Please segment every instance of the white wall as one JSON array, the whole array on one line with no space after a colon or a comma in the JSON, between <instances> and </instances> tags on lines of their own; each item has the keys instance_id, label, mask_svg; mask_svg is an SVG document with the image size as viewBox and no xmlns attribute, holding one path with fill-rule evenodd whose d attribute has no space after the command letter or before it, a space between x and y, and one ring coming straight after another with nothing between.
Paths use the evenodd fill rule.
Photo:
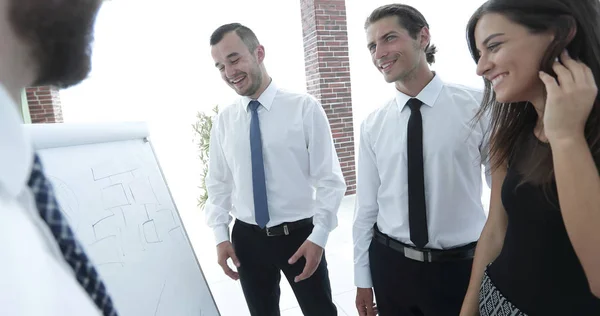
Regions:
<instances>
[{"instance_id":1,"label":"white wall","mask_svg":"<svg viewBox=\"0 0 600 316\"><path fill-rule=\"evenodd\" d=\"M153 142L182 216L195 212L201 166L196 157L196 148L192 142L192 128L196 111L208 111L216 104L225 105L237 95L222 82L210 56L209 37L213 30L221 24L238 21L252 28L266 48L266 65L271 75L281 87L306 92L300 6L300 0L226 0L221 1L175 0L121 0L105 2L97 21L92 73L89 79L79 85L61 92L65 122L136 121L148 121ZM464 30L469 16L483 0L461 0L459 9L453 1L441 0L403 1L415 6L423 13L430 23L433 41L439 48L435 68L445 80L478 87L481 80L474 75L475 66L467 51ZM365 45L364 20L375 7L389 2L378 0L346 0L347 6L353 105L356 130L366 115L394 93L393 86L386 84L371 62Z\"/></svg>"}]
</instances>

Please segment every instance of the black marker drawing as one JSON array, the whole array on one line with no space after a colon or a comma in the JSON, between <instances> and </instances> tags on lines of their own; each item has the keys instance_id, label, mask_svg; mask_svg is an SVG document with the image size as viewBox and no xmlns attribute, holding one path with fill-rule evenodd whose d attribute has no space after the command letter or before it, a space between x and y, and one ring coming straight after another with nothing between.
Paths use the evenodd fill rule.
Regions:
<instances>
[{"instance_id":1,"label":"black marker drawing","mask_svg":"<svg viewBox=\"0 0 600 316\"><path fill-rule=\"evenodd\" d=\"M108 284L129 291L139 291L152 294L140 298L139 307L130 306L141 314L156 315L183 314L183 310L169 310L184 300L189 301L195 315L213 316L212 311L202 310L196 298L203 289L201 274L194 262L186 262L187 254L182 251L192 251L183 225L158 169L154 166L155 160L129 157L135 151L123 150L118 147L105 156L92 150L88 156L72 161L73 166L68 164L67 173L60 174L64 179L52 178L62 212L72 224L93 261ZM173 294L180 288L188 294Z\"/></svg>"},{"instance_id":2,"label":"black marker drawing","mask_svg":"<svg viewBox=\"0 0 600 316\"><path fill-rule=\"evenodd\" d=\"M119 253L119 248L117 239L117 235L111 235L97 240L90 244L90 248L93 253L103 253L102 258L96 258L97 265L119 264L123 267L126 263L120 260L122 259Z\"/></svg>"},{"instance_id":3,"label":"black marker drawing","mask_svg":"<svg viewBox=\"0 0 600 316\"><path fill-rule=\"evenodd\" d=\"M52 183L56 198L59 202L59 207L61 211L65 216L70 224L75 230L78 225L77 220L79 209L79 200L73 190L67 185L65 181L53 176L47 176Z\"/></svg>"},{"instance_id":4,"label":"black marker drawing","mask_svg":"<svg viewBox=\"0 0 600 316\"><path fill-rule=\"evenodd\" d=\"M164 209L160 209L156 212L159 213L164 212L168 212L169 216L170 214L170 218L172 221L173 225L177 225L176 222L175 216L173 215L173 211L170 209L166 209L166 208Z\"/></svg>"},{"instance_id":5,"label":"black marker drawing","mask_svg":"<svg viewBox=\"0 0 600 316\"><path fill-rule=\"evenodd\" d=\"M166 279L165 281L162 288L160 293L159 296L157 304L155 311L155 316L157 315L158 311L161 301L162 296L166 285Z\"/></svg>"},{"instance_id":6,"label":"black marker drawing","mask_svg":"<svg viewBox=\"0 0 600 316\"><path fill-rule=\"evenodd\" d=\"M123 220L125 227L127 227L127 221L125 216L125 212L122 207L119 207L119 209L120 209ZM120 231L120 228L119 229Z\"/></svg>"},{"instance_id":7,"label":"black marker drawing","mask_svg":"<svg viewBox=\"0 0 600 316\"><path fill-rule=\"evenodd\" d=\"M142 246L142 250L145 251L146 251L146 249L144 243L141 242L143 236L141 235L143 235L142 230L142 226L140 226L142 225L138 226L138 236L140 237L140 241Z\"/></svg>"},{"instance_id":8,"label":"black marker drawing","mask_svg":"<svg viewBox=\"0 0 600 316\"><path fill-rule=\"evenodd\" d=\"M148 220L142 224L144 233L144 236L147 243L158 243L162 242L159 237L155 222L154 220Z\"/></svg>"},{"instance_id":9,"label":"black marker drawing","mask_svg":"<svg viewBox=\"0 0 600 316\"><path fill-rule=\"evenodd\" d=\"M95 264L100 267L102 266L113 265L118 265L122 267L126 266L125 265L124 262L118 261L120 262L106 262Z\"/></svg>"},{"instance_id":10,"label":"black marker drawing","mask_svg":"<svg viewBox=\"0 0 600 316\"><path fill-rule=\"evenodd\" d=\"M102 197L103 205L105 209L109 209L118 207L123 206L131 205L128 199L126 194L125 189L122 184L118 183L119 184L114 184L109 186L102 189Z\"/></svg>"},{"instance_id":11,"label":"black marker drawing","mask_svg":"<svg viewBox=\"0 0 600 316\"><path fill-rule=\"evenodd\" d=\"M120 172L114 172L110 171L109 172L110 168L107 168L103 170L104 166L99 166L91 168L92 177L94 181L98 181L104 179L109 178L113 176L129 173L134 171L138 169L136 168L126 168L126 170L118 171Z\"/></svg>"},{"instance_id":12,"label":"black marker drawing","mask_svg":"<svg viewBox=\"0 0 600 316\"><path fill-rule=\"evenodd\" d=\"M140 204L159 204L158 199L151 185L149 177L143 178L136 178L128 184L129 190L133 199L135 203Z\"/></svg>"},{"instance_id":13,"label":"black marker drawing","mask_svg":"<svg viewBox=\"0 0 600 316\"><path fill-rule=\"evenodd\" d=\"M100 234L100 237L98 231L102 228L100 227L106 226L110 227L110 223L106 224L103 225L103 222L115 216L113 212L113 214L107 216L99 220L93 224L92 223L92 227L94 234L94 235L97 240L101 240L107 237L114 236L116 235L109 235L101 236L104 234Z\"/></svg>"},{"instance_id":14,"label":"black marker drawing","mask_svg":"<svg viewBox=\"0 0 600 316\"><path fill-rule=\"evenodd\" d=\"M181 226L178 226L169 230L169 235L173 237L175 235L179 237L177 238L181 238L180 242L181 241L185 240L185 237Z\"/></svg>"}]
</instances>

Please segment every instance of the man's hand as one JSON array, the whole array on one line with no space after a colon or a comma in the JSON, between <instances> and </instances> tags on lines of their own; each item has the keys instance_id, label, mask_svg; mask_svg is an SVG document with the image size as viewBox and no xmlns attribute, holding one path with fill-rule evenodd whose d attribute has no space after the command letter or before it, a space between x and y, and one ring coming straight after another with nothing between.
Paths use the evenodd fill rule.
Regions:
<instances>
[{"instance_id":1,"label":"man's hand","mask_svg":"<svg viewBox=\"0 0 600 316\"><path fill-rule=\"evenodd\" d=\"M230 257L237 268L241 267L232 245L230 241L226 241L218 244L217 247L217 251L218 263L222 268L225 274L234 280L238 280L239 276L238 272L232 270L229 266L227 261Z\"/></svg>"},{"instance_id":2,"label":"man's hand","mask_svg":"<svg viewBox=\"0 0 600 316\"><path fill-rule=\"evenodd\" d=\"M324 249L319 246L308 240L306 240L297 251L289 260L288 263L292 265L296 263L301 257L305 258L306 262L305 266L301 274L295 277L294 281L297 283L310 277L315 272L321 261Z\"/></svg>"},{"instance_id":3,"label":"man's hand","mask_svg":"<svg viewBox=\"0 0 600 316\"><path fill-rule=\"evenodd\" d=\"M373 296L373 292L372 288L357 288L357 292L355 304L358 312L360 316L374 316L378 314L377 308Z\"/></svg>"}]
</instances>

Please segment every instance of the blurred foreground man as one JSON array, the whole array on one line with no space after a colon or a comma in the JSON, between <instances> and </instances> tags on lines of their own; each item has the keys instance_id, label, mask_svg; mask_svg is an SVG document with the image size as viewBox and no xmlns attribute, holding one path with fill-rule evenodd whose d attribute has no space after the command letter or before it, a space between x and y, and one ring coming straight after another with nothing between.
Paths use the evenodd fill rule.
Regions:
<instances>
[{"instance_id":1,"label":"blurred foreground man","mask_svg":"<svg viewBox=\"0 0 600 316\"><path fill-rule=\"evenodd\" d=\"M23 89L29 86L50 85L65 88L76 84L83 80L90 71L91 43L94 24L101 0L0 0L0 101L0 251L2 258L0 269L0 307L2 315L42 315L46 316L83 315L117 315L106 289L92 264L75 238L65 219L60 212L50 183L44 175L40 160L34 153L30 142L23 130L18 103Z\"/></svg>"}]
</instances>

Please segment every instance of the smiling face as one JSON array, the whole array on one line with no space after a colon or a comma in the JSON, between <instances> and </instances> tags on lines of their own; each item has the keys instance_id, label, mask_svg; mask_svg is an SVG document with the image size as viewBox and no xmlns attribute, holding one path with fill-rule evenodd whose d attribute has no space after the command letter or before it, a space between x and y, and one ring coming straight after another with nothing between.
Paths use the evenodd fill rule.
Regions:
<instances>
[{"instance_id":1,"label":"smiling face","mask_svg":"<svg viewBox=\"0 0 600 316\"><path fill-rule=\"evenodd\" d=\"M401 26L396 16L390 16L381 19L369 25L366 31L367 37L368 48L371 54L373 64L383 75L385 80L389 83L403 80L411 76L421 63L425 63L424 44L427 45L427 37L423 42L423 36L428 36L427 28L424 28L416 39L410 36L409 32Z\"/></svg>"},{"instance_id":2,"label":"smiling face","mask_svg":"<svg viewBox=\"0 0 600 316\"><path fill-rule=\"evenodd\" d=\"M523 26L513 22L503 15L496 13L487 13L480 18L475 27L474 37L479 56L477 67L477 75L482 76L492 84L498 102L507 103L512 102L531 101L539 98L544 92L544 86L538 75L542 59L554 37L552 33L533 33Z\"/></svg>"},{"instance_id":3,"label":"smiling face","mask_svg":"<svg viewBox=\"0 0 600 316\"><path fill-rule=\"evenodd\" d=\"M212 46L211 53L216 66L220 71L222 79L241 96L247 96L255 98L263 80L263 74L260 66L264 58L264 48L259 45L254 52L250 52L248 48L240 38L236 32L232 31L224 35L223 39L218 43Z\"/></svg>"}]
</instances>

